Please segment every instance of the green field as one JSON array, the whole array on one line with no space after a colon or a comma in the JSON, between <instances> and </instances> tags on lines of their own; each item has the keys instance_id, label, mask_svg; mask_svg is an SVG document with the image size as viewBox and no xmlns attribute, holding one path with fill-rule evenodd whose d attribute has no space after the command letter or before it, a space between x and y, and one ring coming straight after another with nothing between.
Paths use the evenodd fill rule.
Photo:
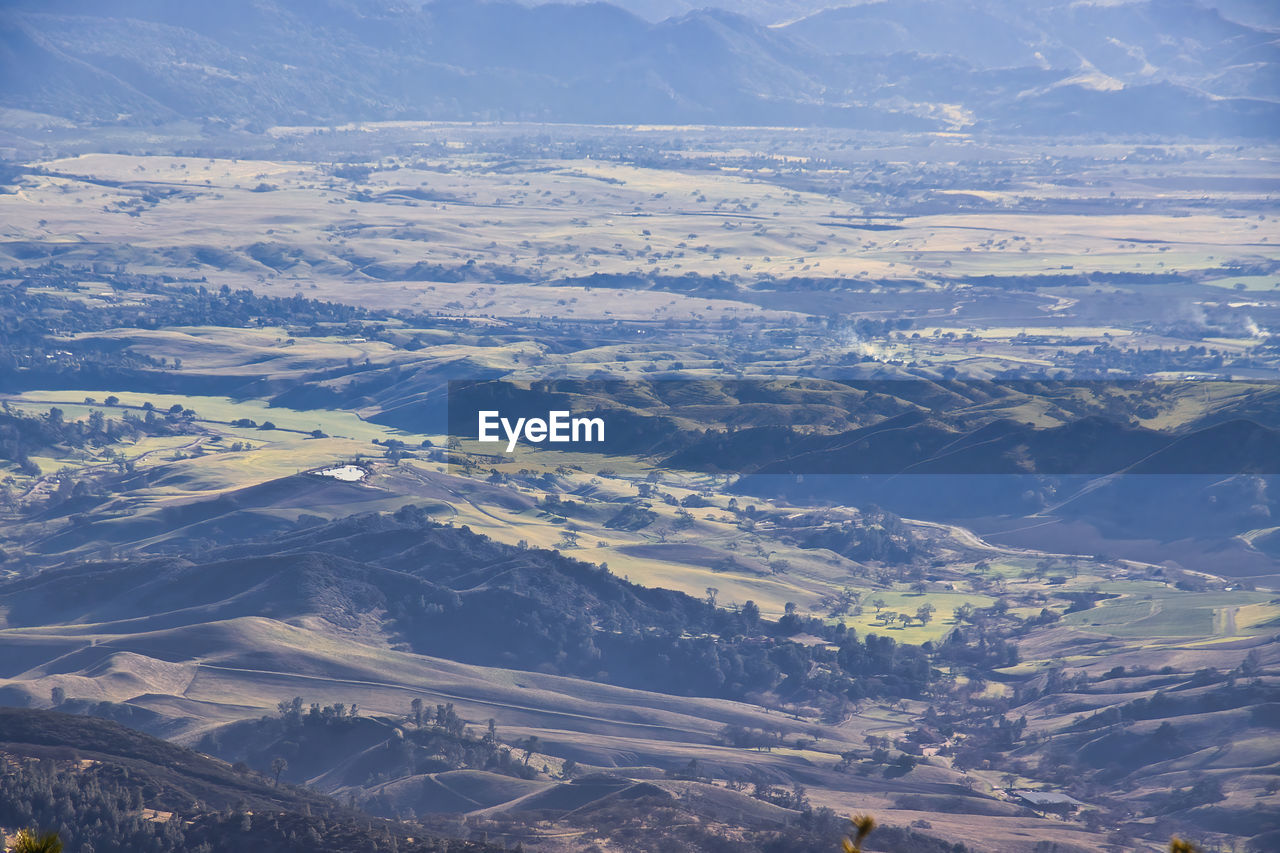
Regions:
<instances>
[{"instance_id":1,"label":"green field","mask_svg":"<svg viewBox=\"0 0 1280 853\"><path fill-rule=\"evenodd\" d=\"M1118 599L1107 601L1094 609L1067 615L1063 621L1073 626L1128 638L1153 637L1206 637L1239 633L1254 633L1268 614L1280 616L1280 605L1266 605L1273 597L1270 593L1241 591L1196 593L1164 590L1141 593L1130 592ZM1228 620L1224 612L1248 606L1253 625L1248 625L1233 617Z\"/></svg>"}]
</instances>

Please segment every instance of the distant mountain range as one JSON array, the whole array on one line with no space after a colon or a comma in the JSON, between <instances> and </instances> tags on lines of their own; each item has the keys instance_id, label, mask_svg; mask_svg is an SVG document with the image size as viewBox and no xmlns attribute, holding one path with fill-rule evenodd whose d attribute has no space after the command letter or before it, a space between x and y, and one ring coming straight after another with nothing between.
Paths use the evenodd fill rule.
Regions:
<instances>
[{"instance_id":1,"label":"distant mountain range","mask_svg":"<svg viewBox=\"0 0 1280 853\"><path fill-rule=\"evenodd\" d=\"M0 105L90 123L154 124L186 119L221 125L326 124L360 120L407 119L830 126L895 130L969 129L1040 134L1101 133L1214 136L1271 136L1280 128L1280 36L1265 5L1233 3L1235 18L1193 0L1109 4L1017 3L1007 0L896 0L821 10L781 27L760 23L768 8L804 13L819 3L745 4L756 19L725 10L702 10L659 21L643 19L666 12L661 4L629 3L631 11L602 3L522 5L511 0L438 0L423 5L369 0L233 0L214 5L183 0L11 0L0 13Z\"/></svg>"},{"instance_id":2,"label":"distant mountain range","mask_svg":"<svg viewBox=\"0 0 1280 853\"><path fill-rule=\"evenodd\" d=\"M647 20L658 21L706 8L729 9L766 25L786 24L825 10L858 6L877 7L884 9L913 5L895 0L614 0L613 4ZM1269 0L1201 0L1202 7L1219 11L1224 18L1265 28L1280 28L1280 7ZM1005 4L1012 10L1041 9L1048 7L1069 5L1059 0L1022 0L1022 2ZM549 2L566 2L566 0L524 0L527 6L544 5ZM981 3L967 2L966 7L982 6ZM567 2L587 2L591 0L567 0ZM954 7L960 7L960 3L950 3Z\"/></svg>"}]
</instances>

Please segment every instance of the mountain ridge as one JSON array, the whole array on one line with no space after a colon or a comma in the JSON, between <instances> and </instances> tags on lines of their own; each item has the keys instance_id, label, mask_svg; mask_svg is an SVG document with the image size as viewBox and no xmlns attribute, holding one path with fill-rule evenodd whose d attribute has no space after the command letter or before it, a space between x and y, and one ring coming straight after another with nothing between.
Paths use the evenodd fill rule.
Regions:
<instances>
[{"instance_id":1,"label":"mountain ridge","mask_svg":"<svg viewBox=\"0 0 1280 853\"><path fill-rule=\"evenodd\" d=\"M53 4L13 3L0 16L0 105L95 124L154 124L193 119L214 126L306 125L385 120L543 121L591 124L645 123L816 126L905 131L967 129L1015 133L1168 133L1198 136L1267 135L1280 126L1276 33L1236 22L1190 0L1171 5L1145 3L1024 11L999 2L971 9L947 2L876 3L822 10L784 26L766 26L731 10L703 9L653 22L608 3L522 5L511 0L470 3L442 0L417 6L281 0L220 6L216 15L192 2L168 4L123 0L94 4L66 0ZM912 74L913 65L949 62L949 74Z\"/></svg>"}]
</instances>

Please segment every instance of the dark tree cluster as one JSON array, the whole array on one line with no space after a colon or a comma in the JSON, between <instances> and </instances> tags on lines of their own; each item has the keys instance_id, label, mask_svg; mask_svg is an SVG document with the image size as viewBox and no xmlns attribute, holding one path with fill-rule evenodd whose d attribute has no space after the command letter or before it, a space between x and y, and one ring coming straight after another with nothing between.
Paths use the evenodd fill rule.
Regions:
<instances>
[{"instance_id":1,"label":"dark tree cluster","mask_svg":"<svg viewBox=\"0 0 1280 853\"><path fill-rule=\"evenodd\" d=\"M60 453L92 446L100 448L146 435L182 434L189 431L190 416L182 408L162 414L149 407L141 416L128 410L118 419L109 419L99 410L93 410L85 420L66 420L61 409L54 407L41 415L28 415L6 404L0 412L0 462L12 462L23 473L34 476L41 473L39 468L29 457L33 454Z\"/></svg>"},{"instance_id":2,"label":"dark tree cluster","mask_svg":"<svg viewBox=\"0 0 1280 853\"><path fill-rule=\"evenodd\" d=\"M909 563L921 555L924 549L918 539L896 514L877 508L856 521L850 519L837 522L829 522L818 514L803 514L778 521L788 539L804 549L827 549L853 560L861 562L879 562L893 564Z\"/></svg>"},{"instance_id":3,"label":"dark tree cluster","mask_svg":"<svg viewBox=\"0 0 1280 853\"><path fill-rule=\"evenodd\" d=\"M416 591L385 595L386 610L404 640L416 651L470 662L563 674L679 694L738 698L771 690L791 700L819 697L908 697L921 695L933 679L927 651L872 634L862 641L852 631L797 614L793 608L778 622L761 619L754 604L731 610L672 590L644 588L616 577L605 568L565 557L558 552L506 546L462 528L439 525L409 506L394 515L359 515L323 526L307 528L273 541L267 550L321 551L402 572L423 581ZM827 639L829 644L808 646L788 640L802 631ZM264 546L242 546L238 553Z\"/></svg>"},{"instance_id":4,"label":"dark tree cluster","mask_svg":"<svg viewBox=\"0 0 1280 853\"><path fill-rule=\"evenodd\" d=\"M172 821L160 823L145 819L141 812L143 805L140 789L131 789L104 773L71 771L51 761L21 761L7 764L5 773L0 775L0 825L11 827L34 827L56 830L69 853L91 850L95 853L163 853L189 849L179 823Z\"/></svg>"},{"instance_id":5,"label":"dark tree cluster","mask_svg":"<svg viewBox=\"0 0 1280 853\"><path fill-rule=\"evenodd\" d=\"M573 812L570 822L621 848L638 853L665 853L679 850L688 853L821 853L842 849L841 840L850 825L830 808L811 808L802 789L782 789L765 784L754 788L765 801L776 798L802 810L797 818L784 829L772 826L725 827L691 811L660 792L631 799L607 798L599 804ZM911 828L880 826L875 831L875 844L868 848L887 853L964 853L968 849L963 843L947 841Z\"/></svg>"},{"instance_id":6,"label":"dark tree cluster","mask_svg":"<svg viewBox=\"0 0 1280 853\"><path fill-rule=\"evenodd\" d=\"M237 770L198 754L105 721L45 711L0 709L0 826L57 832L66 853L209 853L226 850L252 850L267 853L364 853L377 850L407 853L487 853L496 847L436 837L421 826L371 818L312 792L272 786L266 779L244 768Z\"/></svg>"},{"instance_id":7,"label":"dark tree cluster","mask_svg":"<svg viewBox=\"0 0 1280 853\"><path fill-rule=\"evenodd\" d=\"M1017 647L987 623L981 622L971 626L961 626L952 631L937 648L938 661L970 669L976 672L1015 665L1020 662Z\"/></svg>"},{"instance_id":8,"label":"dark tree cluster","mask_svg":"<svg viewBox=\"0 0 1280 853\"><path fill-rule=\"evenodd\" d=\"M277 715L228 725L206 734L197 745L203 751L256 770L300 783L334 766L344 765L348 783L368 788L398 778L463 769L486 770L526 779L537 777L537 768L529 765L533 747L526 742L513 746L502 743L492 719L482 734L475 734L450 702L429 709L416 699L404 721L358 715L356 705L311 703L307 708L301 696L279 703ZM384 796L361 803L365 811L386 816L396 816L396 809Z\"/></svg>"},{"instance_id":9,"label":"dark tree cluster","mask_svg":"<svg viewBox=\"0 0 1280 853\"><path fill-rule=\"evenodd\" d=\"M74 769L52 761L19 761L6 763L6 772L0 776L0 826L34 827L57 832L66 853L210 853L223 850L252 850L264 853L360 853L397 850L403 853L485 853L501 849L471 842L438 838L423 838L421 828L348 816L324 816L293 812L253 812L232 808L206 812L174 813L156 810L150 803L146 780L133 780L118 768Z\"/></svg>"}]
</instances>

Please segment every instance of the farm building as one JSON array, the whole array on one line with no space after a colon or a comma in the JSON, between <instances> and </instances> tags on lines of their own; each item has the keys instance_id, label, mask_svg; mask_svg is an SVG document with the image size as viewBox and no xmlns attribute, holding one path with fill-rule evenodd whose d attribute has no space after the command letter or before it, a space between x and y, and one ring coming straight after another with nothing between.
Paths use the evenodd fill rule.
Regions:
<instances>
[{"instance_id":1,"label":"farm building","mask_svg":"<svg viewBox=\"0 0 1280 853\"><path fill-rule=\"evenodd\" d=\"M1014 790L1009 792L1014 799L1022 804L1041 812L1050 812L1060 814L1069 814L1073 813L1086 804L1060 792L1047 791Z\"/></svg>"}]
</instances>

